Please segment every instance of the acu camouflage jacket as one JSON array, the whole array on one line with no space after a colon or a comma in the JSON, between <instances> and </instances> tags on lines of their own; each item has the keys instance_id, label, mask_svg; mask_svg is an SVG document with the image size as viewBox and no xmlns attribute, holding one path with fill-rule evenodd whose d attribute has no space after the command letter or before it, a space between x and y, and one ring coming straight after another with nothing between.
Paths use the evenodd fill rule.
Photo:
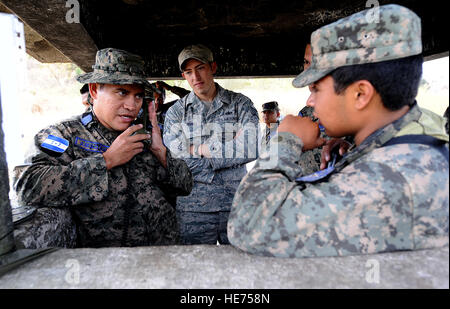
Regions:
<instances>
[{"instance_id":1,"label":"acu camouflage jacket","mask_svg":"<svg viewBox=\"0 0 450 309\"><path fill-rule=\"evenodd\" d=\"M236 193L228 222L228 237L232 244L248 252L263 255L286 257L337 256L439 247L448 245L449 219L449 170L448 159L436 148L422 144L400 144L380 147L394 137L413 134L431 135L447 143L443 146L448 150L448 140L441 117L414 106L406 115L369 136L363 143L348 153L336 166L337 171L324 181L300 185L294 180L303 174L300 164L303 142L295 135L283 132L271 140L271 150L278 149L277 157L264 151L252 170L245 176ZM437 119L438 126L428 125Z\"/></svg>"}]
</instances>

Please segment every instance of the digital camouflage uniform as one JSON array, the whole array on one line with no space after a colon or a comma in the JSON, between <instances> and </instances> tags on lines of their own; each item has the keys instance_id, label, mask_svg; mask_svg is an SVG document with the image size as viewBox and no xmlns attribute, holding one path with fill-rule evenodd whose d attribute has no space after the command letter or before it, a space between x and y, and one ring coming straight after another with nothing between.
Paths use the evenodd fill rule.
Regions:
<instances>
[{"instance_id":1,"label":"digital camouflage uniform","mask_svg":"<svg viewBox=\"0 0 450 309\"><path fill-rule=\"evenodd\" d=\"M66 207L70 209L77 228L77 240L80 247L168 245L180 243L175 211L175 200L177 195L188 195L192 187L192 174L184 161L173 158L169 150L167 152L167 169L163 167L156 157L148 150L135 156L129 162L108 171L102 154L122 132L109 131L100 123L92 111L58 123L40 131L34 138L35 153L30 159L30 166L25 169L19 177L15 185L21 204L51 207ZM145 84L143 74L136 73L131 76L114 71L113 66L127 72L136 72L140 67L140 59L124 51L109 49L97 52L95 71L84 75L77 79L82 82L99 82L111 84ZM67 150L52 150L48 148L48 140L58 138L67 141ZM136 60L136 70L126 70L132 60Z\"/></svg>"},{"instance_id":2,"label":"digital camouflage uniform","mask_svg":"<svg viewBox=\"0 0 450 309\"><path fill-rule=\"evenodd\" d=\"M276 122L267 124L268 123L263 122L264 124L262 131L261 129L260 139L259 146L260 144L260 149L269 147L271 138L276 135L280 122L277 116L277 118ZM280 111L278 106L278 102L274 101L273 101L262 104L262 111L263 113L267 111L278 113Z\"/></svg>"},{"instance_id":3,"label":"digital camouflage uniform","mask_svg":"<svg viewBox=\"0 0 450 309\"><path fill-rule=\"evenodd\" d=\"M268 127L265 123L263 129L261 130L260 139L260 150L262 149L270 146L270 141L277 133L278 128L280 124L280 120L275 123L270 123L270 127Z\"/></svg>"},{"instance_id":4,"label":"digital camouflage uniform","mask_svg":"<svg viewBox=\"0 0 450 309\"><path fill-rule=\"evenodd\" d=\"M216 84L218 93L207 112L204 104L193 92L181 99L168 110L165 121L164 142L174 155L185 160L192 172L194 179L194 186L190 196L177 198L177 212L179 213L180 227L182 235L201 235L192 237L184 243L210 243L214 237L214 233L204 224L199 222L211 221L211 227L214 227L213 222L220 220L219 242L228 243L226 236L226 223L234 194L241 180L246 173L245 164L257 158L258 114L251 100L244 95L227 90ZM190 144L208 144L212 158L202 158L188 154ZM200 215L203 220L196 220ZM239 135L238 133L240 129L244 129ZM250 130L245 130L247 126Z\"/></svg>"},{"instance_id":5,"label":"digital camouflage uniform","mask_svg":"<svg viewBox=\"0 0 450 309\"><path fill-rule=\"evenodd\" d=\"M305 174L298 162L302 155L303 141L291 133L283 132L273 139L271 148L278 150L277 157L263 151L253 170L242 180L234 199L228 225L228 235L232 244L248 252L262 255L288 257L339 256L448 246L449 218L449 186L448 137L445 133L443 118L414 105L404 116L371 134L358 146L348 152L335 166L335 171L320 181L309 183L296 183L297 177ZM396 5L380 6L380 23L374 23L367 20L367 11L359 13L322 28L312 34L313 65L293 81L294 86L301 87L320 79L336 68L348 64L355 64L399 58L421 53L420 30L420 19L412 11ZM422 144L405 143L381 147L395 137L406 135L428 135L442 141L444 149Z\"/></svg>"},{"instance_id":6,"label":"digital camouflage uniform","mask_svg":"<svg viewBox=\"0 0 450 309\"><path fill-rule=\"evenodd\" d=\"M158 105L157 114L158 125L160 128L162 133L164 129L164 125L165 117L169 108L175 104L178 100L174 100L166 103L164 103L165 97L166 97L165 90L163 87L158 88L158 90L162 92L161 93L163 100L163 104ZM185 96L191 92L181 87L174 86L170 86L170 91L175 94L181 98Z\"/></svg>"}]
</instances>

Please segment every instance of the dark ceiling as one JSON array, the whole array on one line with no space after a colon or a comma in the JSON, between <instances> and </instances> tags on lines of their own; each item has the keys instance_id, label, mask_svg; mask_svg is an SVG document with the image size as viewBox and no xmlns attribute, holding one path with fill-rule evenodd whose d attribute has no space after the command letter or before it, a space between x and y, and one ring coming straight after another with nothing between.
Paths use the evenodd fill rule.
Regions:
<instances>
[{"instance_id":1,"label":"dark ceiling","mask_svg":"<svg viewBox=\"0 0 450 309\"><path fill-rule=\"evenodd\" d=\"M302 64L304 47L312 32L319 27L369 7L371 3L397 3L411 8L422 18L424 50L424 56L448 54L448 35L443 35L446 28L447 13L441 2L415 0L391 1L348 1L317 0L313 1L257 0L204 1L192 0L176 1L116 0L80 0L81 14L81 25L68 26L61 22L67 11L64 0L0 0L29 25L70 59L87 71L93 63L95 50L110 47L125 49L144 56L148 62L150 75L155 78L180 77L177 62L177 55L186 44L203 43L211 48L219 65L218 76L276 76L297 75ZM87 33L88 41L84 35L78 33Z\"/></svg>"}]
</instances>

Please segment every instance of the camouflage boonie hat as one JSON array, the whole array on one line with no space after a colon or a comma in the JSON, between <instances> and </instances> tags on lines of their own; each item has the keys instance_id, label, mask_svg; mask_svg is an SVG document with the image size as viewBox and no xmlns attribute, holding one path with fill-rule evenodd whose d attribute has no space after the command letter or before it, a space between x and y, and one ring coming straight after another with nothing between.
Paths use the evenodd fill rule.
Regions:
<instances>
[{"instance_id":1,"label":"camouflage boonie hat","mask_svg":"<svg viewBox=\"0 0 450 309\"><path fill-rule=\"evenodd\" d=\"M293 86L298 88L306 86L321 79L339 67L360 64L380 62L422 54L421 27L421 20L415 13L404 7L397 5L386 5L360 12L323 27L313 32L311 36L312 60L311 66L294 79Z\"/></svg>"},{"instance_id":2,"label":"camouflage boonie hat","mask_svg":"<svg viewBox=\"0 0 450 309\"><path fill-rule=\"evenodd\" d=\"M94 71L92 72L81 75L76 78L78 82L87 84L90 83L114 84L118 85L133 84L140 84L152 88L146 78L145 69L145 63L142 57L122 50L110 48L106 48L98 51L96 55L96 61L93 67Z\"/></svg>"},{"instance_id":3,"label":"camouflage boonie hat","mask_svg":"<svg viewBox=\"0 0 450 309\"><path fill-rule=\"evenodd\" d=\"M178 57L179 67L182 72L183 70L183 66L186 61L190 59L195 59L203 63L209 63L214 61L212 52L209 48L201 44L197 44L199 45L191 45L184 48L181 52Z\"/></svg>"}]
</instances>

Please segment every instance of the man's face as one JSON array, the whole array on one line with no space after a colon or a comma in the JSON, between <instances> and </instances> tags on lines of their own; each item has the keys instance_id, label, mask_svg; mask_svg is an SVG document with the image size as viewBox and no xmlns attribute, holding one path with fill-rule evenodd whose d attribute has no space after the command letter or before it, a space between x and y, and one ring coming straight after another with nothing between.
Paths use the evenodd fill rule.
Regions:
<instances>
[{"instance_id":1,"label":"man's face","mask_svg":"<svg viewBox=\"0 0 450 309\"><path fill-rule=\"evenodd\" d=\"M268 125L270 125L270 123L276 123L279 116L279 112L275 110L267 110L262 112L263 114L263 121Z\"/></svg>"},{"instance_id":2,"label":"man's face","mask_svg":"<svg viewBox=\"0 0 450 309\"><path fill-rule=\"evenodd\" d=\"M101 88L99 84L90 84L91 95L94 99L94 110L95 114L101 123L108 129L118 131L125 131L136 118L143 102L144 92L144 88L139 85L119 85L105 84Z\"/></svg>"},{"instance_id":3,"label":"man's face","mask_svg":"<svg viewBox=\"0 0 450 309\"><path fill-rule=\"evenodd\" d=\"M216 72L217 66L215 62L210 64L201 62L195 59L191 59L187 61L184 69L182 75L188 82L191 87L197 96L201 96L210 95L213 90L214 92L214 76L213 76Z\"/></svg>"},{"instance_id":4,"label":"man's face","mask_svg":"<svg viewBox=\"0 0 450 309\"><path fill-rule=\"evenodd\" d=\"M304 60L304 66L303 64L304 70L307 70L310 66L312 62L312 51L310 43L309 45L308 43L305 49Z\"/></svg>"},{"instance_id":5,"label":"man's face","mask_svg":"<svg viewBox=\"0 0 450 309\"><path fill-rule=\"evenodd\" d=\"M319 123L325 127L326 133L328 136L335 137L340 137L352 134L350 129L352 122L349 118L349 113L347 112L347 108L349 100L347 91L340 95L337 95L334 90L334 82L331 76L326 76L326 77L310 85L311 94L307 101L307 105L313 107L314 109L313 115L319 119Z\"/></svg>"}]
</instances>

